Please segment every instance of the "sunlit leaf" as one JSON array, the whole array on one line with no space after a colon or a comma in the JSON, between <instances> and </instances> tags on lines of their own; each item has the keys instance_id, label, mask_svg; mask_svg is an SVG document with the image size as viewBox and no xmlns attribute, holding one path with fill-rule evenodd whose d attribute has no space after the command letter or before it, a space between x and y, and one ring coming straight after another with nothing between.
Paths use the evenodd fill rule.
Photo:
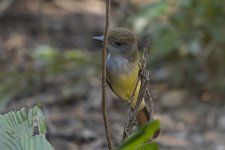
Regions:
<instances>
[{"instance_id":1,"label":"sunlit leaf","mask_svg":"<svg viewBox=\"0 0 225 150\"><path fill-rule=\"evenodd\" d=\"M151 142L153 143L148 143L143 145L136 150L158 150L159 148L158 144L155 142Z\"/></svg>"},{"instance_id":2,"label":"sunlit leaf","mask_svg":"<svg viewBox=\"0 0 225 150\"><path fill-rule=\"evenodd\" d=\"M159 120L153 120L155 121L150 121L149 123L144 126L140 128L135 132L127 139L120 145L119 150L127 150L136 149L140 147L141 146L150 139L151 139L154 133L160 128L160 124ZM154 150L156 149L151 149Z\"/></svg>"}]
</instances>

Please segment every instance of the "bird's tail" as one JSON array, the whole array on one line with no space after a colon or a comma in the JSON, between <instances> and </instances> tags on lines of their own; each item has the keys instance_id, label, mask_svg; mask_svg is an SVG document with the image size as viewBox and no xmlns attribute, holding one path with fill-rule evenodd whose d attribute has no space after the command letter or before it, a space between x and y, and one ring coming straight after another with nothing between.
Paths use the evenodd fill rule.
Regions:
<instances>
[{"instance_id":1,"label":"bird's tail","mask_svg":"<svg viewBox=\"0 0 225 150\"><path fill-rule=\"evenodd\" d=\"M137 114L137 121L139 126L145 124L150 121L150 114L149 110L146 106L146 105L142 108L144 109L139 110Z\"/></svg>"},{"instance_id":2,"label":"bird's tail","mask_svg":"<svg viewBox=\"0 0 225 150\"><path fill-rule=\"evenodd\" d=\"M150 113L150 112L147 106L146 105L141 109L139 110L137 114L137 119L136 117L138 125L139 126L143 125L150 121L150 119L152 119L154 118L151 118ZM153 138L153 139L157 138L160 134L161 130L160 128L154 133Z\"/></svg>"}]
</instances>

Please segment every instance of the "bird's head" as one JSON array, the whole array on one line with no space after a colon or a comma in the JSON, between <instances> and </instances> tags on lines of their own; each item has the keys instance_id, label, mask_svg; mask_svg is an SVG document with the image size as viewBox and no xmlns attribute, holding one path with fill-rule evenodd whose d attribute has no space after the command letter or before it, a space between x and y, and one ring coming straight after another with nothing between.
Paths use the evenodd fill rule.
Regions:
<instances>
[{"instance_id":1,"label":"bird's head","mask_svg":"<svg viewBox=\"0 0 225 150\"><path fill-rule=\"evenodd\" d=\"M136 35L130 30L126 28L115 28L109 32L107 49L108 49L109 54L113 56L118 56L118 55L129 59L135 57L134 59L136 59L137 55L137 42ZM104 39L104 37L102 36L98 37L94 37L95 40L99 41L103 41Z\"/></svg>"}]
</instances>

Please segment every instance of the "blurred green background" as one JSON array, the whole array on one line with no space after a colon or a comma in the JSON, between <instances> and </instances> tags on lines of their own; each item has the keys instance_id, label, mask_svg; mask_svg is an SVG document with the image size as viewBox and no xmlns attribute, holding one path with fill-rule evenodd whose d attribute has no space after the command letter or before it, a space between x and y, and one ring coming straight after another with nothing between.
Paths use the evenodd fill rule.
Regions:
<instances>
[{"instance_id":1,"label":"blurred green background","mask_svg":"<svg viewBox=\"0 0 225 150\"><path fill-rule=\"evenodd\" d=\"M216 93L220 93L224 95L225 87L225 60L224 41L225 30L223 26L225 17L224 2L220 1L207 0L203 1L187 0L174 0L172 1L161 1L146 5L136 6L134 15L128 18L127 19L126 23L141 35L143 35L147 32L151 31L152 35L152 43L150 52L152 67L166 66L166 67L170 66L170 73L167 79L171 79L171 84L176 85L194 87L212 91Z\"/></svg>"},{"instance_id":2,"label":"blurred green background","mask_svg":"<svg viewBox=\"0 0 225 150\"><path fill-rule=\"evenodd\" d=\"M106 149L100 106L101 96L101 45L92 41L91 37L103 34L105 9L104 0L0 0L0 113L26 106L32 106L38 103L42 105L50 125L49 137L56 149ZM163 127L163 131L159 141L162 149L192 149L221 150L225 150L224 137L220 132L225 130L225 104L224 100L225 92L225 8L225 1L219 0L206 0L202 1L192 0L171 0L167 1L159 0L112 0L111 21L110 27L128 27L137 33L139 41L139 49L143 49L147 39L150 39L148 66L151 78L151 88L155 103L155 116L160 119ZM127 112L123 110L126 104L121 107L121 102L108 90L110 117L112 124L113 140L117 145L120 141Z\"/></svg>"}]
</instances>

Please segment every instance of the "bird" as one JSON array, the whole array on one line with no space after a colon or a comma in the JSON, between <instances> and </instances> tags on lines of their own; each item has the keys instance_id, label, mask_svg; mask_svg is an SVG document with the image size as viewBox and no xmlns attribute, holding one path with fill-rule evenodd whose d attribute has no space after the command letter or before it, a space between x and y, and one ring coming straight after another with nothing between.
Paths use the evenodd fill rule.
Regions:
<instances>
[{"instance_id":1,"label":"bird","mask_svg":"<svg viewBox=\"0 0 225 150\"><path fill-rule=\"evenodd\" d=\"M130 105L132 110L134 110L138 98L141 82L139 79L140 72L142 67L142 65L138 56L138 51L136 34L132 31L130 29L121 27L117 27L109 31L108 40L107 50L106 67L106 75L107 75L106 79L109 86L116 95L122 100L127 101ZM138 111L136 119L139 126L146 124L150 120L150 116L149 109L146 104L145 100L143 99ZM104 36L100 36L96 37L93 37L93 39L103 43L104 39Z\"/></svg>"}]
</instances>

